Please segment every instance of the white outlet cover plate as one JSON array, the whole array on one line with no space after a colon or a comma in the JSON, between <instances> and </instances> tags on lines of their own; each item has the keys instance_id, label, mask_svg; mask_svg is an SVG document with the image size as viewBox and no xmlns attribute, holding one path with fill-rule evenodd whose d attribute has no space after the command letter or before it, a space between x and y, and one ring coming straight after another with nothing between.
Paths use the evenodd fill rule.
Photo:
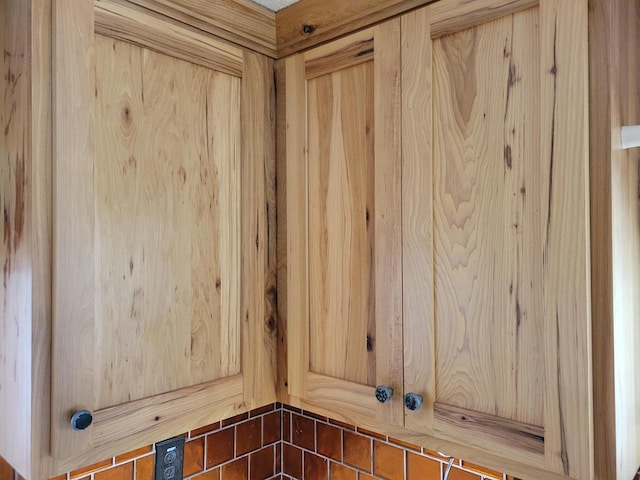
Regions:
<instances>
[{"instance_id":1,"label":"white outlet cover plate","mask_svg":"<svg viewBox=\"0 0 640 480\"><path fill-rule=\"evenodd\" d=\"M273 11L278 11L300 0L253 0L254 2L259 4Z\"/></svg>"}]
</instances>

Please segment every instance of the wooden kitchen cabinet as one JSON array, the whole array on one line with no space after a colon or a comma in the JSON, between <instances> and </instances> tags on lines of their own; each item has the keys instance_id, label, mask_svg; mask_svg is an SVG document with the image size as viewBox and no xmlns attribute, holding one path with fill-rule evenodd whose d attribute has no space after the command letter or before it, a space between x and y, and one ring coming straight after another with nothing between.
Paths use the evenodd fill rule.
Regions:
<instances>
[{"instance_id":1,"label":"wooden kitchen cabinet","mask_svg":"<svg viewBox=\"0 0 640 480\"><path fill-rule=\"evenodd\" d=\"M287 224L280 224L284 277L278 280L287 343L286 402L530 479L632 478L640 458L637 435L632 428L607 429L608 438L593 435L604 424L614 388L599 370L614 362L606 339L591 337L613 318L592 313L592 301L602 307L602 292L617 288L601 275L614 248L638 260L638 205L626 195L637 188L637 166L621 196L611 207L615 218L627 218L633 226L607 246L590 235L612 230L594 197L602 193L607 177L595 178L589 173L623 154L592 136L599 129L610 133L611 111L591 118L588 109L600 106L597 94L589 90L589 78L600 79L593 55L606 49L592 34L604 22L590 17L586 0L469 1L441 0L390 22L280 61L277 67L279 100L279 184L287 178L278 198ZM638 358L628 347L639 332L632 291L638 292L638 262L624 268L626 309L616 322L624 363ZM620 383L615 415L621 423L636 421L637 388ZM382 384L395 388L391 402L376 403L373 387ZM404 394L418 394L423 404L414 411L401 404ZM623 19L623 8L604 17ZM389 33L384 42L378 40L383 29Z\"/></svg>"},{"instance_id":2,"label":"wooden kitchen cabinet","mask_svg":"<svg viewBox=\"0 0 640 480\"><path fill-rule=\"evenodd\" d=\"M275 400L274 247L267 234L275 219L274 106L273 61L128 3L114 0L47 3L7 1L1 3L0 29L5 51L4 75L12 80L4 94L1 182L4 217L2 257L4 264L2 355L11 362L0 361L0 452L26 479L42 479L152 443ZM82 432L71 429L71 414L82 409L92 412L93 423Z\"/></svg>"}]
</instances>

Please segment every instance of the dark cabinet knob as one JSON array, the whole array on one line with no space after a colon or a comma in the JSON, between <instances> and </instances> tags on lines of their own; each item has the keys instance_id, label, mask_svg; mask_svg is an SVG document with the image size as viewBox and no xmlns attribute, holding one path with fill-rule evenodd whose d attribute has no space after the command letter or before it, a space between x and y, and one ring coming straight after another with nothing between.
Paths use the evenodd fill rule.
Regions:
<instances>
[{"instance_id":1,"label":"dark cabinet knob","mask_svg":"<svg viewBox=\"0 0 640 480\"><path fill-rule=\"evenodd\" d=\"M407 393L404 398L404 403L406 408L412 411L415 411L421 408L423 402L423 398L421 395L414 393Z\"/></svg>"},{"instance_id":2,"label":"dark cabinet knob","mask_svg":"<svg viewBox=\"0 0 640 480\"><path fill-rule=\"evenodd\" d=\"M392 388L385 386L379 386L376 388L375 395L377 400L381 403L386 403L390 400L393 395L394 391Z\"/></svg>"},{"instance_id":3,"label":"dark cabinet knob","mask_svg":"<svg viewBox=\"0 0 640 480\"><path fill-rule=\"evenodd\" d=\"M73 430L80 431L84 430L89 427L92 423L93 419L92 413L86 410L81 410L74 413L71 418L71 426Z\"/></svg>"}]
</instances>

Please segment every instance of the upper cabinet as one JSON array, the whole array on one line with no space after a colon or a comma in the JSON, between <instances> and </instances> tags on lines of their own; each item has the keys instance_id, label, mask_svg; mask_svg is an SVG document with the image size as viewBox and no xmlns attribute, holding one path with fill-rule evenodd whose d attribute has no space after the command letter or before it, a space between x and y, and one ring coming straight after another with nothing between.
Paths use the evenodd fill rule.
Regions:
<instances>
[{"instance_id":1,"label":"upper cabinet","mask_svg":"<svg viewBox=\"0 0 640 480\"><path fill-rule=\"evenodd\" d=\"M23 459L6 455L26 477L43 478L166 438L275 400L274 240L268 236L275 222L274 103L273 62L260 54L250 52L125 2L102 0L55 4L53 9L51 123L40 128L52 131L51 177L37 185L28 180L26 194L53 198L53 209L32 217L37 234L45 234L50 221L52 244L42 236L40 246L51 250L51 317L28 318L17 302L41 302L45 291L34 291L32 298L7 297L6 302L22 324L44 325L50 333L50 353L33 344L23 353L47 359L34 370L32 390L51 377L50 404L46 394L16 408L50 412L50 419L44 414L33 432L51 432L50 450L25 449ZM5 270L5 289L23 280L19 269ZM29 134L29 115L24 124L15 127L15 136ZM70 419L83 410L88 413L75 426ZM18 427L2 429L11 437ZM8 339L24 333L8 331ZM35 464L50 459L50 467ZM34 107L47 108L45 99Z\"/></svg>"},{"instance_id":2,"label":"upper cabinet","mask_svg":"<svg viewBox=\"0 0 640 480\"><path fill-rule=\"evenodd\" d=\"M286 129L282 171L286 174L286 306L288 350L288 393L293 404L388 432L452 454L464 455L527 478L592 478L594 470L590 299L587 2L583 0L471 1L443 0L398 19L282 61ZM395 390L389 403L377 403L374 390L380 384Z\"/></svg>"},{"instance_id":3,"label":"upper cabinet","mask_svg":"<svg viewBox=\"0 0 640 480\"><path fill-rule=\"evenodd\" d=\"M364 413L372 418L402 425L402 278L401 252L400 37L400 20L395 20L301 55L286 59L287 145L287 239L289 243L287 280L289 316L300 320L289 324L288 341L291 348L289 386L291 394L339 411ZM382 404L376 400L376 389L383 386L388 399Z\"/></svg>"}]
</instances>

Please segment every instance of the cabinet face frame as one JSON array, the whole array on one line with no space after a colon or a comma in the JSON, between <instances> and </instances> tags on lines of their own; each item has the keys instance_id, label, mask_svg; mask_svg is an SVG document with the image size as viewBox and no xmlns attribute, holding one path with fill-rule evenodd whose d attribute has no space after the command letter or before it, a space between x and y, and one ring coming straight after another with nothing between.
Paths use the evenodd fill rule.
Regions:
<instances>
[{"instance_id":1,"label":"cabinet face frame","mask_svg":"<svg viewBox=\"0 0 640 480\"><path fill-rule=\"evenodd\" d=\"M182 432L275 400L275 346L273 312L275 305L271 285L275 285L275 239L268 235L275 222L275 134L271 111L274 101L273 62L261 55L236 47L136 6L117 0L84 0L71 2L60 0L53 4L52 61L53 95L53 320L52 339L51 452L55 460L55 473L63 472ZM93 425L80 433L72 431L69 422L73 410L93 407L95 401L93 345L97 339L94 324L95 258L95 218L94 181L95 142L93 133L95 84L94 39L96 33L131 43L232 76L240 78L239 147L238 157L240 191L238 246L239 290L240 374L94 411Z\"/></svg>"},{"instance_id":2,"label":"cabinet face frame","mask_svg":"<svg viewBox=\"0 0 640 480\"><path fill-rule=\"evenodd\" d=\"M399 19L362 31L330 44L283 60L286 86L286 175L287 275L288 359L288 393L318 407L348 415L364 415L382 422L401 425L403 421L402 391L402 343L400 261L400 139L399 135L400 93ZM310 184L315 181L309 174L311 125L309 98L310 81L351 68L357 68L367 62L373 62L373 128L374 140L372 168L374 202L374 249L370 271L375 285L371 302L375 303L375 385L389 385L396 391L390 402L381 405L375 398L375 386L312 371L310 350L312 339L310 299L311 291L310 268L325 272L323 265L311 266L310 243ZM364 211L349 212L359 221L366 217ZM329 158L322 157L317 153L316 163L329 162ZM366 343L362 335L362 347Z\"/></svg>"},{"instance_id":3,"label":"cabinet face frame","mask_svg":"<svg viewBox=\"0 0 640 480\"><path fill-rule=\"evenodd\" d=\"M421 393L425 398L423 410L406 413L406 428L445 440L464 444L545 470L574 478L591 478L593 467L592 397L589 245L587 1L583 0L550 0L510 2L495 0L462 3L454 0L444 0L402 18L403 77L403 197L404 327L406 331L425 331L425 335L404 335L405 390ZM547 243L544 262L543 331L544 385L539 386L544 403L542 427L533 427L497 417L437 403L437 298L427 292L436 292L435 255L447 255L436 251L435 229L434 176L435 157L433 112L435 107L432 56L434 40L530 8L538 8L540 39L540 87L541 91L539 152L544 159L543 168L549 168ZM434 254L423 255L425 248Z\"/></svg>"}]
</instances>

